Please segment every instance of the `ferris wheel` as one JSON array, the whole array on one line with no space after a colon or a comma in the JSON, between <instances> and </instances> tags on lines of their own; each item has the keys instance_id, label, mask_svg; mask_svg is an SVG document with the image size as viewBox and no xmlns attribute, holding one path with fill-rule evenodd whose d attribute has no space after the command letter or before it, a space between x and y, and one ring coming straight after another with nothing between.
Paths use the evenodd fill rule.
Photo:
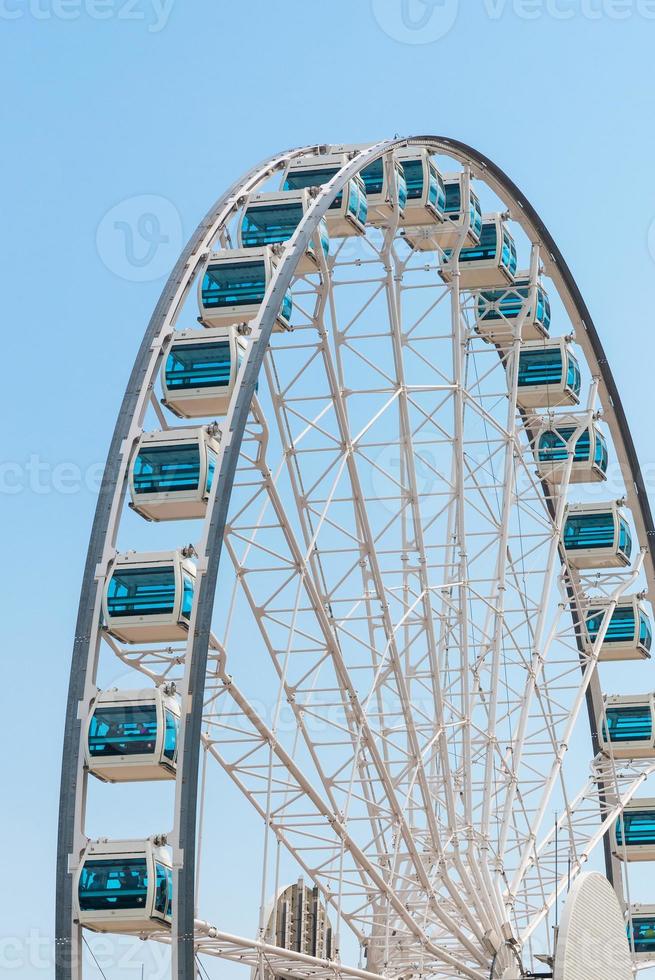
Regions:
<instances>
[{"instance_id":1,"label":"ferris wheel","mask_svg":"<svg viewBox=\"0 0 655 980\"><path fill-rule=\"evenodd\" d=\"M95 932L125 935L170 947L171 976L192 979L213 956L239 964L254 977L342 978L626 978L655 962L655 907L640 890L639 863L655 860L655 803L644 784L655 768L655 699L647 671L652 635L649 605L655 595L654 526L633 441L599 335L569 269L542 221L514 184L486 157L457 141L427 135L358 146L307 146L272 157L237 181L208 212L177 262L146 329L116 422L89 544L73 651L62 766L57 879L57 980L80 979ZM243 936L209 904L223 853L240 847L252 873L239 886L250 902L252 930ZM135 790L150 834L125 838L111 826L118 809L128 815ZM219 794L229 792L243 812L243 834L226 840ZM107 803L94 806L102 835L88 833L88 810L99 792Z\"/></svg>"}]
</instances>

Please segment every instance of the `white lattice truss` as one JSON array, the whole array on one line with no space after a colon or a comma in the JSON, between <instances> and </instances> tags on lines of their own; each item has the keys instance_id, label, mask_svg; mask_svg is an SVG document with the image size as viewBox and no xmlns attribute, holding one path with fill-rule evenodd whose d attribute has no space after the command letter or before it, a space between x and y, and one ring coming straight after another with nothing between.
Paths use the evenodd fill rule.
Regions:
<instances>
[{"instance_id":1,"label":"white lattice truss","mask_svg":"<svg viewBox=\"0 0 655 980\"><path fill-rule=\"evenodd\" d=\"M203 748L261 817L271 840L291 855L301 874L317 886L335 923L336 959L330 963L278 949L263 939L244 940L198 922L196 951L243 963L262 976L323 977L425 976L487 979L494 954L510 937L527 951L550 952L553 909L654 767L591 756L586 697L597 681L598 654L614 603L643 576L643 550L629 571L581 575L561 562L560 542L572 455L565 480L550 489L536 476L531 417L516 406L520 322L502 349L484 341L474 330L474 296L438 279L438 254L411 251L393 224L360 238L337 241L317 274L294 280L294 330L271 337L232 487L204 703ZM122 646L104 632L111 652L155 681L176 679L184 691L185 645L158 649ZM611 600L592 652L582 652L575 625L590 589ZM240 670L240 646L247 641L270 666L272 710L260 705L258 684ZM366 968L346 967L338 957L347 933L369 953ZM581 426L599 409L598 379L589 373ZM533 242L531 272L547 260ZM273 888L265 853L262 892ZM152 392L157 425L169 426ZM230 247L226 221L218 238Z\"/></svg>"}]
</instances>

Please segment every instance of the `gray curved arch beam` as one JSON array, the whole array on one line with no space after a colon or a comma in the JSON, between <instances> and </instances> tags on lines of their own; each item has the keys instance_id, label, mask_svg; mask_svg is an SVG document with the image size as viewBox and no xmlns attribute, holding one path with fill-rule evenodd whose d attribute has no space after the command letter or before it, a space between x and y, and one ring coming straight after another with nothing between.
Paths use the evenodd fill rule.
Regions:
<instances>
[{"instance_id":1,"label":"gray curved arch beam","mask_svg":"<svg viewBox=\"0 0 655 980\"><path fill-rule=\"evenodd\" d=\"M60 788L56 877L55 944L55 967L57 980L69 980L78 969L80 949L73 949L72 908L72 876L69 870L69 859L73 852L79 788L79 756L82 730L78 710L86 686L97 586L94 573L104 554L113 506L118 488L124 442L128 438L140 395L145 384L152 346L163 327L191 258L219 217L242 192L244 186L290 154L311 151L311 146L284 154L277 154L254 167L238 180L215 202L193 233L170 274L151 317L137 354L121 405L108 453L92 527L84 569L73 647L64 731ZM120 490L121 502L125 494L124 485Z\"/></svg>"}]
</instances>

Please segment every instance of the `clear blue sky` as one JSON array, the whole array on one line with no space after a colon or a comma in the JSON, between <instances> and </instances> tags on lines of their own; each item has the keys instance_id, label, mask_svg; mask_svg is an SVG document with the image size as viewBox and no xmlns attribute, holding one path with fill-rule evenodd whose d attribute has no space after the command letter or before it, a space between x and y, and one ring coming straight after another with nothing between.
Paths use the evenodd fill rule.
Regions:
<instances>
[{"instance_id":1,"label":"clear blue sky","mask_svg":"<svg viewBox=\"0 0 655 980\"><path fill-rule=\"evenodd\" d=\"M60 745L69 660L80 578L94 504L94 466L103 461L130 364L178 243L186 238L214 198L242 171L277 149L309 142L366 141L397 134L435 133L467 140L496 160L526 192L555 234L593 312L621 389L643 464L653 477L654 260L647 242L655 211L653 178L655 3L631 0L504 0L410 1L403 21L401 0L193 0L0 0L0 114L5 146L0 165L4 202L0 224L4 294L3 436L0 504L3 511L4 786L10 785L2 810L4 880L0 900L0 938L52 933L53 880ZM156 196L162 225L133 229L136 264L128 263L106 232L109 209L128 225L140 195ZM170 239L156 261L139 265L155 232ZM29 979L51 975L50 968L24 963L12 974Z\"/></svg>"}]
</instances>

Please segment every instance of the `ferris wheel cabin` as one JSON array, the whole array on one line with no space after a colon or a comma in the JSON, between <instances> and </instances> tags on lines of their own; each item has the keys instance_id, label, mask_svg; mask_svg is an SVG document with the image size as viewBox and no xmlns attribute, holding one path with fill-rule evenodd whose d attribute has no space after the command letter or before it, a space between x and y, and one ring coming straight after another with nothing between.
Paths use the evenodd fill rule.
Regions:
<instances>
[{"instance_id":1,"label":"ferris wheel cabin","mask_svg":"<svg viewBox=\"0 0 655 980\"><path fill-rule=\"evenodd\" d=\"M312 204L312 196L308 188L300 190L251 194L247 199L238 229L238 242L240 248L261 248L268 245L283 244L291 238ZM327 224L322 218L313 240L309 244L296 269L298 275L310 274L318 271L320 250L327 257L329 250L329 238Z\"/></svg>"},{"instance_id":2,"label":"ferris wheel cabin","mask_svg":"<svg viewBox=\"0 0 655 980\"><path fill-rule=\"evenodd\" d=\"M158 687L140 690L124 691L114 689L99 692L92 706L86 723L85 746L85 762L90 773L103 781L122 782L175 779L177 759L180 707L170 688Z\"/></svg>"},{"instance_id":3,"label":"ferris wheel cabin","mask_svg":"<svg viewBox=\"0 0 655 980\"><path fill-rule=\"evenodd\" d=\"M88 842L77 875L75 889L75 916L82 926L94 931L145 935L170 929L172 918L173 878L171 856L164 844L165 838L154 838L146 840L108 841L104 840Z\"/></svg>"},{"instance_id":4,"label":"ferris wheel cabin","mask_svg":"<svg viewBox=\"0 0 655 980\"><path fill-rule=\"evenodd\" d=\"M236 249L217 252L209 256L203 275L199 278L198 299L201 321L208 326L219 326L228 327L236 323L249 322L257 316L277 263L272 246L259 249ZM286 293L273 329L288 330L293 305L290 292Z\"/></svg>"},{"instance_id":5,"label":"ferris wheel cabin","mask_svg":"<svg viewBox=\"0 0 655 980\"><path fill-rule=\"evenodd\" d=\"M579 364L566 339L562 337L539 341L528 341L521 346L519 357L517 401L522 408L548 408L560 406L574 406L578 404L581 385L581 378ZM511 356L507 361L508 374L511 378L512 362Z\"/></svg>"},{"instance_id":6,"label":"ferris wheel cabin","mask_svg":"<svg viewBox=\"0 0 655 980\"><path fill-rule=\"evenodd\" d=\"M407 191L407 197L402 222L405 227L439 224L443 222L445 217L446 194L443 177L426 148L410 147L397 151L396 156L403 170Z\"/></svg>"},{"instance_id":7,"label":"ferris wheel cabin","mask_svg":"<svg viewBox=\"0 0 655 980\"><path fill-rule=\"evenodd\" d=\"M638 961L655 961L655 905L635 904L631 906L630 913L631 924L628 922L628 937L631 948Z\"/></svg>"},{"instance_id":8,"label":"ferris wheel cabin","mask_svg":"<svg viewBox=\"0 0 655 980\"><path fill-rule=\"evenodd\" d=\"M120 641L129 643L172 642L186 638L192 613L196 574L195 564L178 551L171 552L141 553L131 552L118 554L106 577L103 598L103 619L108 632Z\"/></svg>"},{"instance_id":9,"label":"ferris wheel cabin","mask_svg":"<svg viewBox=\"0 0 655 980\"><path fill-rule=\"evenodd\" d=\"M226 415L235 386L241 360L246 350L246 341L234 328L215 327L203 329L190 329L174 333L162 367L161 378L164 405L180 418L206 418Z\"/></svg>"},{"instance_id":10,"label":"ferris wheel cabin","mask_svg":"<svg viewBox=\"0 0 655 980\"><path fill-rule=\"evenodd\" d=\"M460 288L465 289L512 285L517 267L517 254L515 242L500 214L484 215L478 243L461 249L459 257ZM452 249L447 249L444 253L444 258L439 274L446 283L452 281Z\"/></svg>"},{"instance_id":11,"label":"ferris wheel cabin","mask_svg":"<svg viewBox=\"0 0 655 980\"><path fill-rule=\"evenodd\" d=\"M364 234L368 211L367 195L363 179L357 174L349 180L330 206L325 216L329 236L344 237ZM329 182L348 162L348 153L337 153L318 156L309 156L292 160L288 165L283 178L283 191L292 191L321 186Z\"/></svg>"},{"instance_id":12,"label":"ferris wheel cabin","mask_svg":"<svg viewBox=\"0 0 655 980\"><path fill-rule=\"evenodd\" d=\"M562 540L564 551L569 564L579 569L590 568L596 569L618 567L624 567L630 564L632 549L632 536L628 522L619 503L614 501L608 503L576 504L567 507Z\"/></svg>"},{"instance_id":13,"label":"ferris wheel cabin","mask_svg":"<svg viewBox=\"0 0 655 980\"><path fill-rule=\"evenodd\" d=\"M156 521L204 518L214 478L219 449L216 437L217 427L213 425L195 429L174 429L144 433L140 439L131 465L129 481L132 509L148 520Z\"/></svg>"},{"instance_id":14,"label":"ferris wheel cabin","mask_svg":"<svg viewBox=\"0 0 655 980\"><path fill-rule=\"evenodd\" d=\"M464 196L464 173L444 175L444 183L446 199L444 227L438 231L439 244L444 248L456 246L462 229L466 224L467 228L466 236L463 243L464 247L477 245L479 241L483 222L480 199L470 186L468 208L463 200Z\"/></svg>"},{"instance_id":15,"label":"ferris wheel cabin","mask_svg":"<svg viewBox=\"0 0 655 980\"><path fill-rule=\"evenodd\" d=\"M639 596L635 595L619 598L611 614L601 646L599 660L604 661L620 661L641 660L649 658L652 644L652 627L650 618ZM603 625L607 606L600 605L589 609L585 616L585 629L583 633L583 644L587 650L591 650Z\"/></svg>"},{"instance_id":16,"label":"ferris wheel cabin","mask_svg":"<svg viewBox=\"0 0 655 980\"><path fill-rule=\"evenodd\" d=\"M512 338L517 320L523 315L524 305L529 304L521 329L521 339L525 341L547 339L551 318L551 309L548 295L540 281L535 284L531 284L529 272L522 271L517 273L514 286L492 290L484 290L478 294L476 305L476 330L483 338L493 342ZM536 301L531 303L531 292L536 292Z\"/></svg>"},{"instance_id":17,"label":"ferris wheel cabin","mask_svg":"<svg viewBox=\"0 0 655 980\"><path fill-rule=\"evenodd\" d=\"M583 420L580 416L570 415L558 415L545 421L535 437L535 452L540 478L554 484L562 482L565 478L569 453L573 454L569 477L569 483L593 483L605 481L608 465L608 450L605 438L595 421L585 427L576 438L574 447L572 441Z\"/></svg>"},{"instance_id":18,"label":"ferris wheel cabin","mask_svg":"<svg viewBox=\"0 0 655 980\"><path fill-rule=\"evenodd\" d=\"M366 193L368 208L367 220L369 224L378 225L384 225L390 223L398 209L399 221L403 216L407 199L407 189L403 168L395 155L386 154L360 170Z\"/></svg>"},{"instance_id":19,"label":"ferris wheel cabin","mask_svg":"<svg viewBox=\"0 0 655 980\"><path fill-rule=\"evenodd\" d=\"M605 755L623 759L642 759L655 757L655 694L631 696L610 696L605 698L605 718L601 719L598 728L598 734L601 744L601 749Z\"/></svg>"},{"instance_id":20,"label":"ferris wheel cabin","mask_svg":"<svg viewBox=\"0 0 655 980\"><path fill-rule=\"evenodd\" d=\"M631 862L636 861L650 861L655 860L655 799L649 798L631 799L626 805L622 814L613 825L612 838L612 851L617 858Z\"/></svg>"},{"instance_id":21,"label":"ferris wheel cabin","mask_svg":"<svg viewBox=\"0 0 655 980\"><path fill-rule=\"evenodd\" d=\"M438 248L444 251L459 246L460 236L464 234L462 248L478 246L482 227L482 214L481 205L478 197L469 185L469 208L462 207L462 200L464 196L464 173L443 175L445 197L444 222L404 229L401 232L410 247L416 250L433 251Z\"/></svg>"}]
</instances>

